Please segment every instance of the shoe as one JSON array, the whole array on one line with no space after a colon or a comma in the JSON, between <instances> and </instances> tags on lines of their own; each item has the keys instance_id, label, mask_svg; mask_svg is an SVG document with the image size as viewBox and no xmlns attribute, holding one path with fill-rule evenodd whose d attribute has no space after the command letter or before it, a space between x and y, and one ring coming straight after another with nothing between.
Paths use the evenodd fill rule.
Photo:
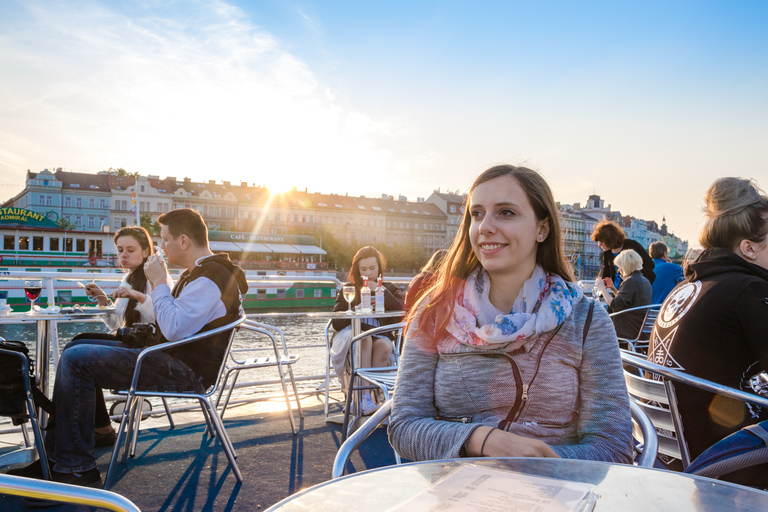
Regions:
<instances>
[{"instance_id":1,"label":"shoe","mask_svg":"<svg viewBox=\"0 0 768 512\"><path fill-rule=\"evenodd\" d=\"M111 447L115 445L116 439L116 432L114 430L107 434L103 434L96 432L94 432L95 447Z\"/></svg>"},{"instance_id":2,"label":"shoe","mask_svg":"<svg viewBox=\"0 0 768 512\"><path fill-rule=\"evenodd\" d=\"M11 469L6 472L6 474L15 476L38 479L44 479L41 462L39 459L26 466L18 468ZM51 471L50 463L49 466L49 475Z\"/></svg>"},{"instance_id":3,"label":"shoe","mask_svg":"<svg viewBox=\"0 0 768 512\"><path fill-rule=\"evenodd\" d=\"M361 411L364 416L370 415L377 411L380 407L378 404L374 403L370 393L365 393L361 401Z\"/></svg>"},{"instance_id":4,"label":"shoe","mask_svg":"<svg viewBox=\"0 0 768 512\"><path fill-rule=\"evenodd\" d=\"M98 488L101 484L101 475L97 467L82 473L64 473L52 470L52 479L54 482L85 487L93 487ZM24 498L23 502L27 508L36 509L48 508L64 504L64 502L34 498Z\"/></svg>"}]
</instances>

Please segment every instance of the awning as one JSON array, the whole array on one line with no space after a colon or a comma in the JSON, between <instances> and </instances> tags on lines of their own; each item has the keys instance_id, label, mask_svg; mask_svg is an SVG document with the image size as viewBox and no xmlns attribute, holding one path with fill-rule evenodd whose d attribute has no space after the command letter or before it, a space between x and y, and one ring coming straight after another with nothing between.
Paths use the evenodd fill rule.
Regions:
<instances>
[{"instance_id":1,"label":"awning","mask_svg":"<svg viewBox=\"0 0 768 512\"><path fill-rule=\"evenodd\" d=\"M291 254L298 254L301 252L294 247L290 245L284 244L263 244L271 250L276 253Z\"/></svg>"},{"instance_id":2,"label":"awning","mask_svg":"<svg viewBox=\"0 0 768 512\"><path fill-rule=\"evenodd\" d=\"M211 241L210 240L209 245L211 251L221 251L240 252L243 250L235 244L231 242Z\"/></svg>"},{"instance_id":3,"label":"awning","mask_svg":"<svg viewBox=\"0 0 768 512\"><path fill-rule=\"evenodd\" d=\"M270 253L273 251L267 247L263 244L254 242L238 242L237 245L241 248L243 252L254 253Z\"/></svg>"},{"instance_id":4,"label":"awning","mask_svg":"<svg viewBox=\"0 0 768 512\"><path fill-rule=\"evenodd\" d=\"M297 249L298 249L301 254L316 254L323 255L328 253L318 246L308 245L292 245Z\"/></svg>"}]
</instances>

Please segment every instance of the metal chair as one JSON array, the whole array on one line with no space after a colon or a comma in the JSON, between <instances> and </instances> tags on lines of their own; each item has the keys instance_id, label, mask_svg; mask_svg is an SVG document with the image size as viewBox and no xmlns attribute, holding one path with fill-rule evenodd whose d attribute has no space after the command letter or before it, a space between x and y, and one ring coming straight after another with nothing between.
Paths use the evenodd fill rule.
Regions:
<instances>
[{"instance_id":1,"label":"metal chair","mask_svg":"<svg viewBox=\"0 0 768 512\"><path fill-rule=\"evenodd\" d=\"M141 512L139 508L130 500L116 493L104 490L15 476L0 473L0 494L34 498L81 505L86 503L92 507L102 508L118 512Z\"/></svg>"},{"instance_id":2,"label":"metal chair","mask_svg":"<svg viewBox=\"0 0 768 512\"><path fill-rule=\"evenodd\" d=\"M125 446L123 454L123 463L127 460L127 455L134 456L141 417L141 404L145 396L153 396L188 399L195 398L199 400L208 428L206 432L216 433L230 465L238 481L242 483L242 477L235 460L236 454L216 408L211 401L210 397L216 393L234 337L238 328L247 318L243 315L235 321L223 326L197 334L179 341L163 343L158 345L148 347L141 351L137 359L132 381L129 390L118 392L127 396L125 408L122 417L104 485L105 490L109 487L121 446L125 439ZM193 391L179 392L142 391L137 389L142 362L151 353L179 346L210 337L225 332L229 332L228 343L224 352L217 377L208 391L201 394Z\"/></svg>"},{"instance_id":3,"label":"metal chair","mask_svg":"<svg viewBox=\"0 0 768 512\"><path fill-rule=\"evenodd\" d=\"M632 339L619 337L619 342L625 342L630 351L646 355L652 330L661 307L661 304L652 304L650 305L640 306L626 309L621 311L609 314L611 318L632 312L641 311L645 311L645 315L640 329L637 335Z\"/></svg>"},{"instance_id":4,"label":"metal chair","mask_svg":"<svg viewBox=\"0 0 768 512\"><path fill-rule=\"evenodd\" d=\"M378 411L371 416L369 420L348 437L338 450L332 466L332 480L346 474L346 467L352 453L390 416L392 408L392 400L388 400ZM639 454L635 461L638 466L645 467L653 467L658 453L658 441L656 432L650 420L640 408L633 403L630 403L633 424L639 431L633 435L643 444L638 447ZM396 463L400 463L399 457Z\"/></svg>"},{"instance_id":5,"label":"metal chair","mask_svg":"<svg viewBox=\"0 0 768 512\"><path fill-rule=\"evenodd\" d=\"M641 467L653 467L657 458L659 446L658 435L654 426L650 419L645 413L641 407L637 405L634 401L630 401L631 412L633 428L633 436L639 444L636 444L635 449L638 454L635 459L635 464Z\"/></svg>"},{"instance_id":6,"label":"metal chair","mask_svg":"<svg viewBox=\"0 0 768 512\"><path fill-rule=\"evenodd\" d=\"M238 378L241 371L251 369L273 367L277 369L286 403L292 431L296 435L297 429L286 385L284 367L287 367L295 398L300 418L304 417L293 372L292 365L299 360L299 356L289 354L284 334L279 328L249 320L246 320L239 328L265 335L271 339L274 356L252 357L244 359L238 359L235 355L264 349L258 348L230 349L228 361L225 365L225 371L220 384L216 404L218 408L230 375L234 373L234 377L221 407L220 417L223 418ZM272 331L279 333L282 342L283 354L280 353L276 339Z\"/></svg>"},{"instance_id":7,"label":"metal chair","mask_svg":"<svg viewBox=\"0 0 768 512\"><path fill-rule=\"evenodd\" d=\"M29 365L27 357L24 353L0 348L0 353L6 357L17 358L20 366L23 379L25 396L25 403L28 415L24 416L17 415L13 417L22 420L21 429L25 444L28 449L32 444L29 439L25 423L27 418L29 419L32 427L34 442L34 446L41 463L42 471L45 479L50 480L48 461L34 401L32 393L32 383L30 382ZM3 457L10 463L15 462L9 456L13 454L7 454Z\"/></svg>"},{"instance_id":8,"label":"metal chair","mask_svg":"<svg viewBox=\"0 0 768 512\"><path fill-rule=\"evenodd\" d=\"M624 375L631 400L647 414L659 435L658 453L681 460L683 469L687 468L691 462L675 391L674 383L681 383L710 392L768 408L768 399L753 394L738 390L652 363L627 350L621 350L621 357L625 366ZM661 380L653 380L627 370L627 366L635 369L636 373L649 372L664 378Z\"/></svg>"},{"instance_id":9,"label":"metal chair","mask_svg":"<svg viewBox=\"0 0 768 512\"><path fill-rule=\"evenodd\" d=\"M332 319L327 322L324 330L325 334L327 355L326 353L326 374L324 384L325 401L324 404L324 420L328 422L329 412L330 385L332 365L331 350L332 340L333 336L330 331L332 326Z\"/></svg>"},{"instance_id":10,"label":"metal chair","mask_svg":"<svg viewBox=\"0 0 768 512\"><path fill-rule=\"evenodd\" d=\"M362 443L366 439L390 416L392 408L392 399L388 400L362 425L342 443L335 457L332 468L332 479L345 475L347 463L351 455ZM401 463L399 455L395 452L397 465Z\"/></svg>"},{"instance_id":11,"label":"metal chair","mask_svg":"<svg viewBox=\"0 0 768 512\"><path fill-rule=\"evenodd\" d=\"M342 440L346 440L350 427L350 418L353 414L352 410L354 407L354 417L352 421L352 426L361 417L359 399L355 400L358 391L378 389L383 393L385 401L390 399L390 393L394 391L398 368L400 353L400 344L405 323L398 323L379 327L366 331L353 338L350 344L350 377L348 385L342 430ZM358 368L356 361L356 346L358 342L369 336L374 336L397 331L397 342L393 344L394 365L385 367ZM399 454L395 456L399 461ZM362 380L361 384L355 383Z\"/></svg>"}]
</instances>

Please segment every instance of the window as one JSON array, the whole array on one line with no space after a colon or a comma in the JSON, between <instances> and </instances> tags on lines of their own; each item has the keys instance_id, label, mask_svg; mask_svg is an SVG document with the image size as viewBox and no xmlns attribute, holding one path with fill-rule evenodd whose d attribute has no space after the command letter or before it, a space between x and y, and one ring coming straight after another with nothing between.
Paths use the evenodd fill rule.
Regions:
<instances>
[{"instance_id":1,"label":"window","mask_svg":"<svg viewBox=\"0 0 768 512\"><path fill-rule=\"evenodd\" d=\"M82 208L82 198L78 197L77 197L75 201L75 206L78 208Z\"/></svg>"},{"instance_id":2,"label":"window","mask_svg":"<svg viewBox=\"0 0 768 512\"><path fill-rule=\"evenodd\" d=\"M32 247L34 251L43 251L44 238L42 237L35 236L34 238L33 236L33 247Z\"/></svg>"},{"instance_id":3,"label":"window","mask_svg":"<svg viewBox=\"0 0 768 512\"><path fill-rule=\"evenodd\" d=\"M19 250L29 250L29 237L27 236L20 236L19 239Z\"/></svg>"},{"instance_id":4,"label":"window","mask_svg":"<svg viewBox=\"0 0 768 512\"><path fill-rule=\"evenodd\" d=\"M266 299L266 289L258 289L257 292L257 299Z\"/></svg>"},{"instance_id":5,"label":"window","mask_svg":"<svg viewBox=\"0 0 768 512\"><path fill-rule=\"evenodd\" d=\"M95 200L94 198L90 198L89 201L89 208L93 209L94 207L95 209Z\"/></svg>"},{"instance_id":6,"label":"window","mask_svg":"<svg viewBox=\"0 0 768 512\"><path fill-rule=\"evenodd\" d=\"M335 299L337 290L334 288L332 288L330 294L333 299L334 297ZM319 289L318 291L320 291Z\"/></svg>"},{"instance_id":7,"label":"window","mask_svg":"<svg viewBox=\"0 0 768 512\"><path fill-rule=\"evenodd\" d=\"M116 218L114 220L113 227L114 229L118 229L121 227L120 224L120 219Z\"/></svg>"},{"instance_id":8,"label":"window","mask_svg":"<svg viewBox=\"0 0 768 512\"><path fill-rule=\"evenodd\" d=\"M49 243L49 250L52 251L59 251L59 245L60 239L58 238L50 238Z\"/></svg>"},{"instance_id":9,"label":"window","mask_svg":"<svg viewBox=\"0 0 768 512\"><path fill-rule=\"evenodd\" d=\"M72 301L72 291L70 290L59 290L57 291L57 295L56 302L59 303L71 303Z\"/></svg>"},{"instance_id":10,"label":"window","mask_svg":"<svg viewBox=\"0 0 768 512\"><path fill-rule=\"evenodd\" d=\"M317 298L318 298L322 297L322 289L318 288L315 288L314 291L314 297Z\"/></svg>"},{"instance_id":11,"label":"window","mask_svg":"<svg viewBox=\"0 0 768 512\"><path fill-rule=\"evenodd\" d=\"M64 199L64 206L67 207L71 207L71 197L67 196Z\"/></svg>"},{"instance_id":12,"label":"window","mask_svg":"<svg viewBox=\"0 0 768 512\"><path fill-rule=\"evenodd\" d=\"M297 289L295 292L296 294L296 298L304 298L304 293L305 291L302 287L301 289Z\"/></svg>"},{"instance_id":13,"label":"window","mask_svg":"<svg viewBox=\"0 0 768 512\"><path fill-rule=\"evenodd\" d=\"M76 239L76 252L85 252L85 239Z\"/></svg>"},{"instance_id":14,"label":"window","mask_svg":"<svg viewBox=\"0 0 768 512\"><path fill-rule=\"evenodd\" d=\"M286 295L286 289L278 289L277 292L277 298L280 299L285 299Z\"/></svg>"},{"instance_id":15,"label":"window","mask_svg":"<svg viewBox=\"0 0 768 512\"><path fill-rule=\"evenodd\" d=\"M65 241L65 252L72 252L73 250L73 239L71 238L66 238Z\"/></svg>"},{"instance_id":16,"label":"window","mask_svg":"<svg viewBox=\"0 0 768 512\"><path fill-rule=\"evenodd\" d=\"M88 218L88 226L92 228L95 227L95 218L90 216Z\"/></svg>"},{"instance_id":17,"label":"window","mask_svg":"<svg viewBox=\"0 0 768 512\"><path fill-rule=\"evenodd\" d=\"M100 199L99 202L99 206L101 209L105 209L106 207L106 200L104 199Z\"/></svg>"},{"instance_id":18,"label":"window","mask_svg":"<svg viewBox=\"0 0 768 512\"><path fill-rule=\"evenodd\" d=\"M81 228L82 226L82 219L80 216L76 216L75 220L75 224L77 228Z\"/></svg>"},{"instance_id":19,"label":"window","mask_svg":"<svg viewBox=\"0 0 768 512\"><path fill-rule=\"evenodd\" d=\"M140 186L140 191L143 192L145 192L145 186L143 185Z\"/></svg>"},{"instance_id":20,"label":"window","mask_svg":"<svg viewBox=\"0 0 768 512\"><path fill-rule=\"evenodd\" d=\"M4 250L14 250L16 249L15 244L15 236L13 235L4 235Z\"/></svg>"}]
</instances>

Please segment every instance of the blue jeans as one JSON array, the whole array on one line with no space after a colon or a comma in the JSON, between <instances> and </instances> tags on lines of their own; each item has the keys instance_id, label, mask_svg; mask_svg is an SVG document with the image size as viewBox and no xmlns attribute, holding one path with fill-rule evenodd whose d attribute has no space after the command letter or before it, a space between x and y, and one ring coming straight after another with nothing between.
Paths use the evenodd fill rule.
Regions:
<instances>
[{"instance_id":1,"label":"blue jeans","mask_svg":"<svg viewBox=\"0 0 768 512\"><path fill-rule=\"evenodd\" d=\"M66 473L85 472L97 466L93 452L95 415L96 389L128 389L131 383L137 358L142 349L129 347L117 341L107 340L81 340L67 346L62 352L56 374L53 397L56 410L54 426L46 432L46 449L55 471ZM202 391L200 380L185 363L162 352L156 352L144 358L138 385L139 389L162 391Z\"/></svg>"}]
</instances>

